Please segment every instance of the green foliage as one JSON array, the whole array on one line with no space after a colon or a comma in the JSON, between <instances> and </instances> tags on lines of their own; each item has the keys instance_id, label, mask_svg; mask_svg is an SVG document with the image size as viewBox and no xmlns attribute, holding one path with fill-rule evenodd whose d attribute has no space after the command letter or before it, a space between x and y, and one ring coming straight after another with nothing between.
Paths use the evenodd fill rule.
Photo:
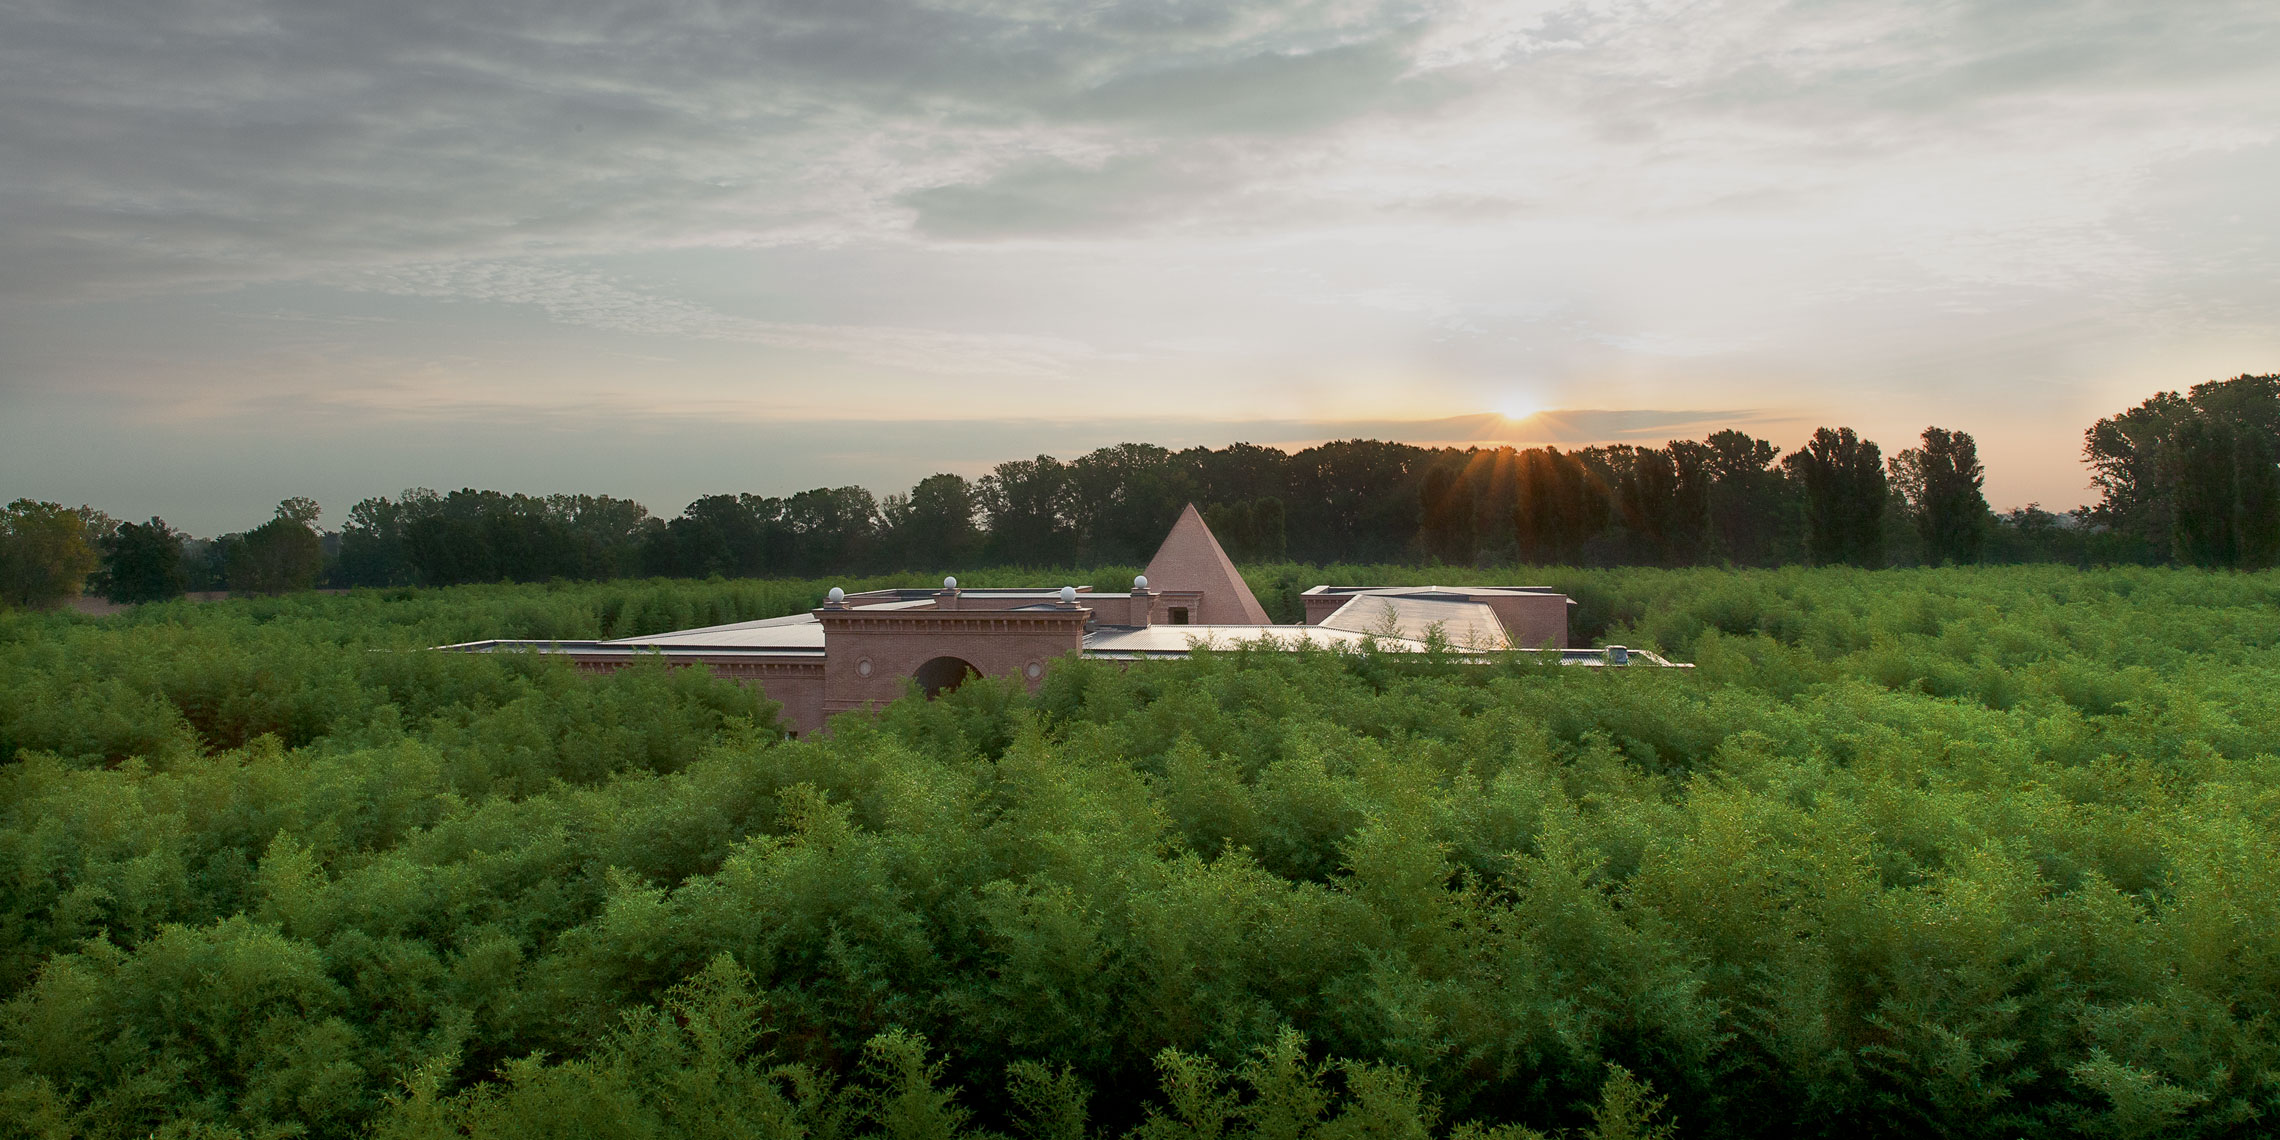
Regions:
<instances>
[{"instance_id":1,"label":"green foliage","mask_svg":"<svg viewBox=\"0 0 2280 1140\"><path fill-rule=\"evenodd\" d=\"M1232 559L1247 562L1272 561L1285 557L1288 541L1285 505L1280 498L1269 495L1254 500L1212 504L1202 509L1206 524Z\"/></svg>"},{"instance_id":2,"label":"green foliage","mask_svg":"<svg viewBox=\"0 0 2280 1140\"><path fill-rule=\"evenodd\" d=\"M907 495L889 494L881 504L880 519L886 541L888 563L901 567L970 566L980 554L984 536L978 524L980 505L974 486L961 475L942 473L923 478Z\"/></svg>"},{"instance_id":3,"label":"green foliage","mask_svg":"<svg viewBox=\"0 0 2280 1140\"><path fill-rule=\"evenodd\" d=\"M1616 486L1619 509L1627 526L1654 549L1654 561L1661 565L1690 565L1703 561L1712 532L1713 454L1708 444L1672 440L1668 449L1643 449L1635 453Z\"/></svg>"},{"instance_id":4,"label":"green foliage","mask_svg":"<svg viewBox=\"0 0 2280 1140\"><path fill-rule=\"evenodd\" d=\"M594 637L771 616L815 605L824 581L487 586L146 605L122 616L0 615L0 1135L948 1137L1048 1140L1842 1136L2259 1136L2280 1104L2280 575L2046 566L1917 570L1545 570L1579 600L1578 632L1698 662L1696 671L1474 667L1357 653L1204 652L1182 663L1059 662L1037 694L989 679L785 741L758 695L687 669L586 676L544 656L419 652L474 637ZM1263 598L1292 583L1409 580L1398 568L1252 567ZM1509 572L1440 567L1442 581L1502 580Z\"/></svg>"},{"instance_id":5,"label":"green foliage","mask_svg":"<svg viewBox=\"0 0 2280 1140\"><path fill-rule=\"evenodd\" d=\"M2161 392L2128 411L2098 421L2085 434L2084 457L2103 499L2085 514L2099 524L2186 564L2261 569L2280 557L2280 408L2280 375L2246 375L2194 385L2187 393Z\"/></svg>"},{"instance_id":6,"label":"green foliage","mask_svg":"<svg viewBox=\"0 0 2280 1140\"><path fill-rule=\"evenodd\" d=\"M50 608L80 594L88 577L97 567L96 535L90 533L88 509L70 510L56 503L19 499L0 509L0 608Z\"/></svg>"},{"instance_id":7,"label":"green foliage","mask_svg":"<svg viewBox=\"0 0 2280 1140\"><path fill-rule=\"evenodd\" d=\"M1975 440L1967 433L1929 426L1922 435L1922 446L1903 450L1889 461L1892 483L1901 491L1923 547L1924 562L1934 565L1949 563L1967 564L1979 561L1992 517L1982 491L1984 471L1977 456Z\"/></svg>"},{"instance_id":8,"label":"green foliage","mask_svg":"<svg viewBox=\"0 0 2280 1140\"><path fill-rule=\"evenodd\" d=\"M813 488L790 495L708 494L670 518L652 518L640 504L604 496L412 489L355 503L338 537L329 585L370 586L612 580L644 574L688 578L873 573L893 569L967 575L985 566L1096 566L1145 562L1183 505L1193 502L1237 561L1424 561L1445 566L1895 564L2050 560L2082 565L2178 560L2257 568L2280 541L2280 468L2263 458L2278 436L2272 378L2250 377L2163 396L2093 429L2088 459L2109 503L2062 519L2030 505L1997 518L1987 511L1972 437L1936 427L1893 459L1889 488L1876 443L1824 427L1784 460L1773 443L1734 429L1654 446L1432 448L1383 440L1339 440L1292 452L1250 444L1178 450L1127 441L1063 460L1050 456L1001 463L976 480L943 472L878 501L863 487ZM195 591L225 585L260 532L187 542L187 577ZM290 499L280 515L300 525L315 521L315 503ZM2198 416L2212 431L2179 428Z\"/></svg>"},{"instance_id":9,"label":"green foliage","mask_svg":"<svg viewBox=\"0 0 2280 1140\"><path fill-rule=\"evenodd\" d=\"M227 572L230 590L242 594L274 595L313 588L325 565L321 540L312 528L316 517L315 504L304 497L281 501L274 519L250 531L232 545L227 557Z\"/></svg>"},{"instance_id":10,"label":"green foliage","mask_svg":"<svg viewBox=\"0 0 2280 1140\"><path fill-rule=\"evenodd\" d=\"M98 585L103 596L116 603L145 603L181 597L189 582L183 562L184 535L172 529L161 518L153 517L147 524L122 523L102 545L102 568Z\"/></svg>"},{"instance_id":11,"label":"green foliage","mask_svg":"<svg viewBox=\"0 0 2280 1140\"><path fill-rule=\"evenodd\" d=\"M2270 434L2236 424L2204 412L2181 418L2166 441L2165 467L2174 508L2173 555L2182 564L2257 569L2271 566L2280 555L2280 448Z\"/></svg>"},{"instance_id":12,"label":"green foliage","mask_svg":"<svg viewBox=\"0 0 2280 1140\"><path fill-rule=\"evenodd\" d=\"M1594 1140L1666 1140L1676 1134L1673 1125L1656 1121L1667 1102L1620 1065L1610 1063L1608 1080L1602 1089L1600 1103L1590 1109L1592 1127L1587 1134Z\"/></svg>"},{"instance_id":13,"label":"green foliage","mask_svg":"<svg viewBox=\"0 0 2280 1140\"><path fill-rule=\"evenodd\" d=\"M356 503L342 535L341 572L350 585L379 585L415 582L432 585L567 578L611 578L635 572L642 542L659 529L640 504L604 496L554 494L541 497L464 489L445 495L415 487L393 502L384 497Z\"/></svg>"},{"instance_id":14,"label":"green foliage","mask_svg":"<svg viewBox=\"0 0 2280 1140\"><path fill-rule=\"evenodd\" d=\"M1800 489L1808 525L1806 549L1810 562L1816 566L1847 565L1875 568L1885 564L1884 514L1889 496L1886 470L1876 443L1858 438L1851 428L1823 428L1818 429L1803 448L1783 458L1784 468Z\"/></svg>"}]
</instances>

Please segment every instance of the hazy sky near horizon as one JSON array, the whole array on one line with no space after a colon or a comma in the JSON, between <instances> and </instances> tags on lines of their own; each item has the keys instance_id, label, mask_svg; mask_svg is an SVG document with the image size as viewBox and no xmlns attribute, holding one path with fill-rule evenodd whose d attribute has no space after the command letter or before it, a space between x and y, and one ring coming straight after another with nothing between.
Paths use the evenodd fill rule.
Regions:
<instances>
[{"instance_id":1,"label":"hazy sky near horizon","mask_svg":"<svg viewBox=\"0 0 2280 1140\"><path fill-rule=\"evenodd\" d=\"M2082 428L2155 392L2280 363L2280 6L2264 0L1378 2L1374 0L685 3L0 0L0 497L54 498L213 533L258 523L283 495L314 494L336 526L353 500L414 485L626 494L669 516L697 494L859 482L884 494L931 472L1118 442L1295 444L1353 435L1464 442L1653 442L1738 425L1793 448L1815 424L1850 424L1895 451L1933 422L1979 438L1995 504L2083 502Z\"/></svg>"}]
</instances>

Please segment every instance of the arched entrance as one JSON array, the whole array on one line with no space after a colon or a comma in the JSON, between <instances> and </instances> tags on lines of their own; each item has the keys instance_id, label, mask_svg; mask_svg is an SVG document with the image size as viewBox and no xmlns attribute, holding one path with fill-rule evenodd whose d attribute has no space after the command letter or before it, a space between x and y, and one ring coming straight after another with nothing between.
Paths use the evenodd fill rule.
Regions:
<instances>
[{"instance_id":1,"label":"arched entrance","mask_svg":"<svg viewBox=\"0 0 2280 1140\"><path fill-rule=\"evenodd\" d=\"M978 671L971 663L953 656L940 656L927 661L918 668L913 676L929 699L959 687L970 677L978 675Z\"/></svg>"}]
</instances>

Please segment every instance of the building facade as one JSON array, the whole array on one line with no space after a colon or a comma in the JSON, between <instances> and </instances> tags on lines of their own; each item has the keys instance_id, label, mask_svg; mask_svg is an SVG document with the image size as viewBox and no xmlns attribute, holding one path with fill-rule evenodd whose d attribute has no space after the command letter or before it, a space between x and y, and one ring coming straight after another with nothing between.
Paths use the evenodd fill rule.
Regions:
<instances>
[{"instance_id":1,"label":"building facade","mask_svg":"<svg viewBox=\"0 0 2280 1140\"><path fill-rule=\"evenodd\" d=\"M832 716L891 702L912 685L931 696L974 676L1015 677L1034 689L1054 660L1071 655L1127 662L1185 657L1197 647L1255 644L1284 649L1374 646L1392 651L1557 652L1565 662L1584 664L1669 664L1651 654L1627 653L1621 647L1579 652L1568 649L1568 597L1541 587L1316 587L1304 593L1304 624L1274 625L1192 504L1186 507L1132 590L1107 594L1085 587L962 590L953 577L937 589L887 589L848 595L834 588L823 605L805 614L630 638L584 642L481 641L442 648L466 652L533 651L569 656L582 670L611 671L650 657L697 668L758 688L782 706L781 718L794 733L819 732Z\"/></svg>"}]
</instances>

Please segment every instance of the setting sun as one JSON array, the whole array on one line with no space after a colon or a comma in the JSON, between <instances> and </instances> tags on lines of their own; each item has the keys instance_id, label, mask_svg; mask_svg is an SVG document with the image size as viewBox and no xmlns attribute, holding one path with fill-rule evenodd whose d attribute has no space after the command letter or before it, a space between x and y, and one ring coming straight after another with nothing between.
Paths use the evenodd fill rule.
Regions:
<instances>
[{"instance_id":1,"label":"setting sun","mask_svg":"<svg viewBox=\"0 0 2280 1140\"><path fill-rule=\"evenodd\" d=\"M1540 413L1544 410L1537 402L1525 395L1516 394L1506 397L1497 404L1495 411L1508 421L1518 421L1525 420Z\"/></svg>"}]
</instances>

